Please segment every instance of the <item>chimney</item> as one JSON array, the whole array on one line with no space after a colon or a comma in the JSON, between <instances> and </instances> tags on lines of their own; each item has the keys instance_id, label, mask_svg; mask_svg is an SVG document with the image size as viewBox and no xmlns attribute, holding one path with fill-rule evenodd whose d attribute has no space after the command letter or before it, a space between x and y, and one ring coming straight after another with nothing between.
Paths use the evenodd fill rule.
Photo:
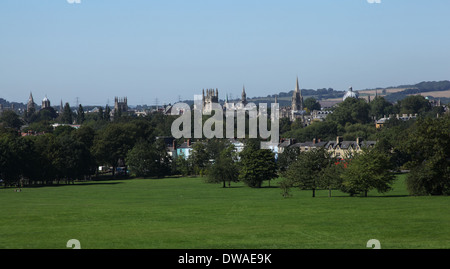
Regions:
<instances>
[{"instance_id":1,"label":"chimney","mask_svg":"<svg viewBox=\"0 0 450 269\"><path fill-rule=\"evenodd\" d=\"M176 146L177 144L175 138L172 143L173 149L174 150L176 150Z\"/></svg>"},{"instance_id":2,"label":"chimney","mask_svg":"<svg viewBox=\"0 0 450 269\"><path fill-rule=\"evenodd\" d=\"M187 139L187 146L190 147L191 146L191 142L190 139Z\"/></svg>"},{"instance_id":3,"label":"chimney","mask_svg":"<svg viewBox=\"0 0 450 269\"><path fill-rule=\"evenodd\" d=\"M316 138L313 138L313 144L316 144Z\"/></svg>"},{"instance_id":4,"label":"chimney","mask_svg":"<svg viewBox=\"0 0 450 269\"><path fill-rule=\"evenodd\" d=\"M357 136L356 141L357 145L361 144L360 143L360 138L358 137Z\"/></svg>"},{"instance_id":5,"label":"chimney","mask_svg":"<svg viewBox=\"0 0 450 269\"><path fill-rule=\"evenodd\" d=\"M338 136L337 136L336 140L336 144L338 144L342 141L342 137Z\"/></svg>"}]
</instances>

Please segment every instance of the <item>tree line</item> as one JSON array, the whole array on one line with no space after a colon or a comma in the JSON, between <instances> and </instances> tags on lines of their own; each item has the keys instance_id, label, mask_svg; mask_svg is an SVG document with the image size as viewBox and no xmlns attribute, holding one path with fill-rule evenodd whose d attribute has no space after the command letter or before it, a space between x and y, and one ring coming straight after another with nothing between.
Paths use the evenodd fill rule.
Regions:
<instances>
[{"instance_id":1,"label":"tree line","mask_svg":"<svg viewBox=\"0 0 450 269\"><path fill-rule=\"evenodd\" d=\"M19 185L72 183L76 180L89 179L99 175L99 166L112 167L112 175L116 176L117 167L122 167L134 177L161 177L171 175L202 175L207 182L221 183L224 188L234 182L241 181L253 188L260 188L264 182L281 177L278 183L284 196L289 196L292 188L310 189L314 195L318 189L339 190L352 194L364 194L373 189L383 192L390 190L393 180L393 172L406 169L411 171L407 176L407 187L412 195L448 195L450 191L450 118L447 114L430 106L419 97L412 97L394 106L379 97L369 104L362 100L349 98L342 102L324 122L317 122L305 127L295 122L280 124L280 136L296 138L300 141L310 141L314 138L334 140L338 134L346 139L356 137L368 138L378 141L374 149L357 155L344 164L331 158L325 150L301 152L288 148L275 159L275 153L260 148L258 139L246 139L243 151L239 153L227 139L200 140L193 144L192 151L188 157L173 158L167 151L167 144L157 137L171 135L171 126L175 117L156 113L143 117L137 117L123 113L111 119L103 110L97 113L83 113L81 105L76 113L66 110L66 116L56 116L62 121L70 114L72 121L82 121L79 129L68 126L51 127L50 123L56 121L43 117L27 116L35 119L31 124L44 130L41 135L21 136L19 130L27 120L10 111L4 111L0 117L0 178L5 186ZM420 115L416 120L405 121L392 119L379 129L375 128L371 117L374 113L383 114L397 105L402 110ZM38 112L43 116L47 112Z\"/></svg>"}]
</instances>

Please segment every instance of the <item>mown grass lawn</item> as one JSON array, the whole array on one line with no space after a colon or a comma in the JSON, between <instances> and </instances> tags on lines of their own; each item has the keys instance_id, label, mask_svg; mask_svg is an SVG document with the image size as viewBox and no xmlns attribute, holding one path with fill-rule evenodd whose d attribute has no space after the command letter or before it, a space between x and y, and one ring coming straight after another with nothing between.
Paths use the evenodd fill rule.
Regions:
<instances>
[{"instance_id":1,"label":"mown grass lawn","mask_svg":"<svg viewBox=\"0 0 450 269\"><path fill-rule=\"evenodd\" d=\"M83 249L310 249L365 249L367 241L371 239L379 240L383 249L450 248L450 197L412 197L407 194L404 184L404 177L400 176L391 192L383 194L371 191L368 197L352 197L334 190L330 199L327 191L318 191L315 198L311 198L311 191L293 190L291 198L283 198L275 180L261 189L253 189L236 182L230 188L222 188L220 184L207 184L200 178L137 179L114 181L97 181L58 186L27 188L15 193L13 189L0 189L0 249L65 249L68 239L78 239Z\"/></svg>"}]
</instances>

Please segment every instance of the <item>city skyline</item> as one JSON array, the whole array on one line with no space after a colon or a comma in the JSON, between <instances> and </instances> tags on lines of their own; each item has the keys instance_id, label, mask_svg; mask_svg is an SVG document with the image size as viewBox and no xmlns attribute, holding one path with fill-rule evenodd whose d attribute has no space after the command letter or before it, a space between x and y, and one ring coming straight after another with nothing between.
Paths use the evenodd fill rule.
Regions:
<instances>
[{"instance_id":1,"label":"city skyline","mask_svg":"<svg viewBox=\"0 0 450 269\"><path fill-rule=\"evenodd\" d=\"M0 97L12 102L26 102L31 91L37 102L46 96L55 104L62 100L73 104L77 101L84 105L99 105L112 104L115 96L127 96L131 105L154 105L156 101L161 105L183 100L191 100L205 88L218 88L223 100L228 93L238 98L244 84L248 97L265 96L295 89L295 80L298 76L301 89L332 88L336 90L346 90L351 86L356 90L449 79L450 64L450 37L445 34L450 25L446 12L450 7L450 2L441 1L397 0L371 4L366 0L338 1L250 1L166 1L162 3L151 1L100 1L86 0L71 4L67 0L49 1L18 1L7 0L0 2L0 34L4 42L0 42Z\"/></svg>"}]
</instances>

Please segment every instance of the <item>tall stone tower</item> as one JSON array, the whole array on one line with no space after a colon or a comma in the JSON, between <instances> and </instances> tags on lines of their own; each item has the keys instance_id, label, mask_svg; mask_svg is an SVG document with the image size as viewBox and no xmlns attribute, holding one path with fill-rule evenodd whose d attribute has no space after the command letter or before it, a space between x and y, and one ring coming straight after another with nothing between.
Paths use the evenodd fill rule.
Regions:
<instances>
[{"instance_id":1,"label":"tall stone tower","mask_svg":"<svg viewBox=\"0 0 450 269\"><path fill-rule=\"evenodd\" d=\"M49 108L50 106L50 100L46 97L45 97L42 102L42 107L41 107L42 109Z\"/></svg>"},{"instance_id":2,"label":"tall stone tower","mask_svg":"<svg viewBox=\"0 0 450 269\"><path fill-rule=\"evenodd\" d=\"M292 99L292 105L291 110L294 111L299 111L303 110L303 99L302 95L301 90L299 87L298 77L297 76L296 84L296 88L293 94Z\"/></svg>"},{"instance_id":3,"label":"tall stone tower","mask_svg":"<svg viewBox=\"0 0 450 269\"><path fill-rule=\"evenodd\" d=\"M128 97L121 98L115 97L115 103L114 107L115 111L127 112L128 111L127 98Z\"/></svg>"},{"instance_id":4,"label":"tall stone tower","mask_svg":"<svg viewBox=\"0 0 450 269\"><path fill-rule=\"evenodd\" d=\"M207 89L206 92L206 96L205 94L205 90L203 89L202 97L203 107L203 113L210 113L212 110L212 103L219 103L218 94L218 89L214 90L215 89Z\"/></svg>"},{"instance_id":5,"label":"tall stone tower","mask_svg":"<svg viewBox=\"0 0 450 269\"><path fill-rule=\"evenodd\" d=\"M35 105L33 97L31 91L30 94L27 105L27 113L34 113L35 111Z\"/></svg>"}]
</instances>

